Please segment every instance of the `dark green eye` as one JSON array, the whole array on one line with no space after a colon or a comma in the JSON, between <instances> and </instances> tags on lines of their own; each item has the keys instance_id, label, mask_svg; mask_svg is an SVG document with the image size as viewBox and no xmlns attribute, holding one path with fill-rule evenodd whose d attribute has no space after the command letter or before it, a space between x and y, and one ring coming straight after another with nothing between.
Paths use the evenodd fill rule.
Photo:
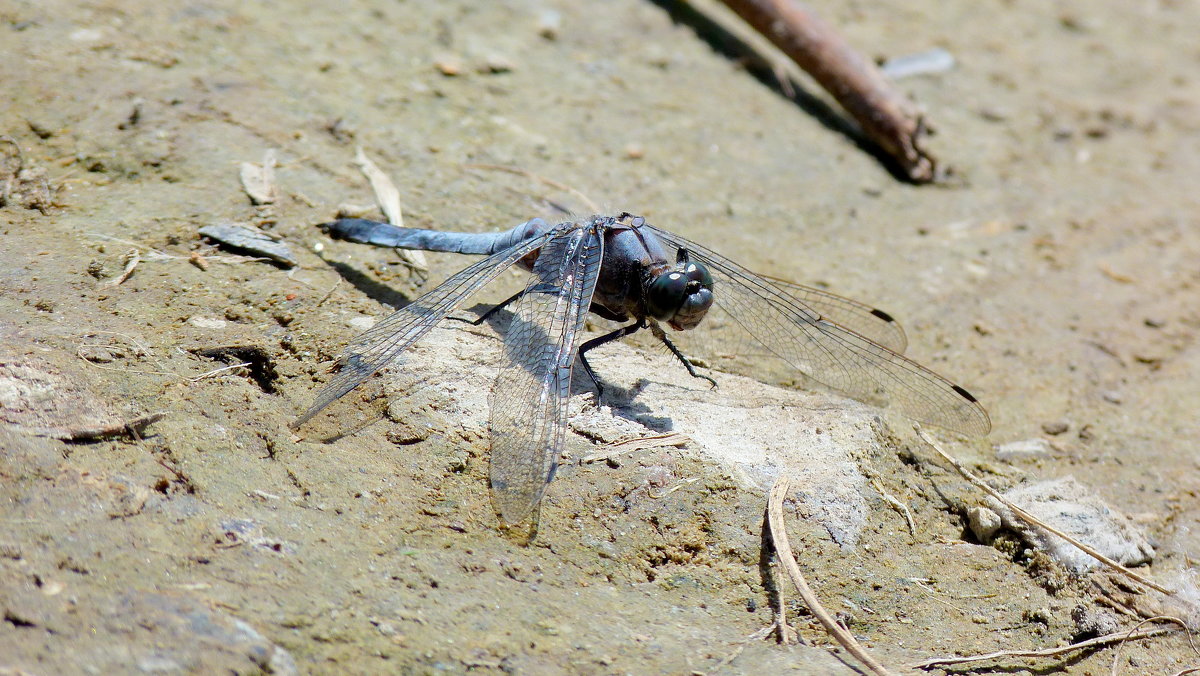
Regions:
<instances>
[{"instance_id":1,"label":"dark green eye","mask_svg":"<svg viewBox=\"0 0 1200 676\"><path fill-rule=\"evenodd\" d=\"M690 281L683 272L671 271L661 275L651 283L647 290L646 301L648 313L657 320L668 321L673 318L676 312L682 304Z\"/></svg>"},{"instance_id":2,"label":"dark green eye","mask_svg":"<svg viewBox=\"0 0 1200 676\"><path fill-rule=\"evenodd\" d=\"M681 261L679 265L681 269L672 270L661 275L648 286L646 294L646 304L649 315L661 321L673 321L683 315L688 317L690 324L697 323L712 303L712 294L713 280L706 267L697 262Z\"/></svg>"},{"instance_id":3,"label":"dark green eye","mask_svg":"<svg viewBox=\"0 0 1200 676\"><path fill-rule=\"evenodd\" d=\"M698 282L702 288L711 290L713 286L713 279L705 266L697 262L688 262L684 270L689 280Z\"/></svg>"}]
</instances>

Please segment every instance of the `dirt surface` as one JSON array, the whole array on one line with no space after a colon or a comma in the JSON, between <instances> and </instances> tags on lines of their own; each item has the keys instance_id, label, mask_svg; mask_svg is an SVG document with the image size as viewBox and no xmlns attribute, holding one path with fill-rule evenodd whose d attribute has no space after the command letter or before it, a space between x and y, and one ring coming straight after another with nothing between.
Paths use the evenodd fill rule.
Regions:
<instances>
[{"instance_id":1,"label":"dirt surface","mask_svg":"<svg viewBox=\"0 0 1200 676\"><path fill-rule=\"evenodd\" d=\"M812 3L871 56L898 56L941 46L957 59L952 71L902 80L938 129L931 148L955 171L947 186L901 184L834 121L811 85L794 102L748 72L674 6L638 0L599 2L83 2L6 0L0 10L0 188L0 673L499 673L850 673L791 590L784 602L807 645L753 639L774 620L770 557L763 554L764 488L786 463L714 457L743 428L698 414L720 404L812 425L794 439L793 469L842 466L815 452L836 421L857 431L836 438L849 469L821 472L788 503L793 545L818 595L883 662L897 668L938 655L1057 646L1098 627L1133 626L1132 614L1188 611L1153 594L1132 595L1101 572L1077 576L1008 535L984 545L967 528L966 513L984 497L938 463L901 420L830 394L747 394L730 374L713 393L632 346L615 346L597 363L625 393L620 405L662 412L657 425L691 440L580 465L605 440L574 424L564 471L547 492L538 539L525 548L498 532L487 495L486 395L499 345L495 327L447 330L408 359L389 384L349 397L343 428L384 418L328 444L287 430L327 376L328 361L361 329L463 265L461 257L432 255L425 285L390 252L331 241L314 228L346 203L371 206L372 193L352 162L361 145L399 185L410 225L486 232L585 204L577 193L473 164L518 167L569 186L612 211L631 210L766 274L827 287L888 309L909 330L909 354L966 386L987 405L995 425L989 439L951 443L952 450L997 487L1072 475L1147 533L1157 553L1144 573L1171 586L1188 586L1198 543L1200 323L1200 47L1200 5L1186 2ZM291 269L214 247L197 230L228 221L256 225L288 245L300 264ZM1121 674L1170 673L1199 663L1177 634L1123 646ZM1114 656L1111 648L1053 658L991 662L983 670L1106 673ZM239 165L275 153L277 200L254 206L239 183ZM142 435L75 444L53 437L162 411ZM992 445L1042 438L1045 452L998 458ZM914 533L883 495L909 506ZM846 493L851 513L819 498ZM580 415L599 411L580 388ZM513 275L487 301L520 283Z\"/></svg>"}]
</instances>

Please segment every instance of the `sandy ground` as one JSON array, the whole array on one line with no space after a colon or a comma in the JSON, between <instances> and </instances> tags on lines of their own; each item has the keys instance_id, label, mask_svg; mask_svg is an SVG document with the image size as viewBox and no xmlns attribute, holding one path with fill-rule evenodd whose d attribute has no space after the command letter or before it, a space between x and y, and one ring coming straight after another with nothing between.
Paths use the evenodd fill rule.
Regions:
<instances>
[{"instance_id":1,"label":"sandy ground","mask_svg":"<svg viewBox=\"0 0 1200 676\"><path fill-rule=\"evenodd\" d=\"M287 428L325 379L327 362L363 327L463 265L457 257L433 254L425 286L389 252L329 241L314 228L345 203L370 205L373 197L352 161L361 144L399 184L410 225L485 232L585 204L577 194L470 164L517 166L571 187L613 211L628 209L770 275L816 284L886 308L908 328L911 355L966 386L987 405L995 425L989 439L952 443L953 450L997 487L1073 475L1145 531L1158 552L1146 575L1183 585L1197 550L1200 329L1200 86L1199 5L1185 1L812 3L871 56L897 56L940 46L958 59L953 71L901 81L937 126L932 148L955 172L950 186L902 185L828 115L811 85L795 103L721 52L672 5L635 0L597 2L88 2L0 1L0 130L6 202L0 210L0 673L497 673L850 673L793 593L784 601L807 645L749 639L772 622L771 568L763 552L764 481L753 463L712 461L737 426L713 431L696 411L724 405L795 424L796 471L842 466L853 485L804 485L790 512L794 547L817 592L881 660L896 667L943 654L1057 646L1081 634L1079 616L1133 625L1114 608L1174 611L1170 601L1128 593L1102 573L1075 576L1010 537L983 545L967 530L964 512L982 498L916 443L903 421L830 394L772 393L723 374L716 393L684 381L659 356L616 345L597 363L642 411L693 441L580 466L600 442L572 430L565 472L550 488L535 545L523 548L496 530L487 496L486 394L499 337L492 327L441 332L401 368L383 398L354 394L344 424L386 418L329 445L295 438ZM217 250L196 231L217 222L256 223L291 247L300 265L290 270ZM1168 673L1198 664L1180 636L1123 646L1119 673ZM100 425L163 410L144 438L70 444L28 432ZM1009 673L1107 673L1112 648L1050 659L991 663ZM280 194L274 205L252 206L238 181L238 166L272 151ZM815 453L823 418L851 425L836 461ZM1037 458L999 461L992 445L1040 437L1050 444ZM854 510L812 507L841 490ZM916 531L882 497L886 492L910 507ZM196 352L234 346L226 362ZM545 12L558 13L558 28L544 36ZM117 285L133 251L140 263Z\"/></svg>"}]
</instances>

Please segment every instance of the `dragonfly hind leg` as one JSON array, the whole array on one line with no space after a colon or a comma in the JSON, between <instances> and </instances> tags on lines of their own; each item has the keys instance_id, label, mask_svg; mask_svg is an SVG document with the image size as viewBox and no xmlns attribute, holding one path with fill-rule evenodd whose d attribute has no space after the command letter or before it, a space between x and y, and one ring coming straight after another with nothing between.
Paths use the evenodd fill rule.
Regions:
<instances>
[{"instance_id":1,"label":"dragonfly hind leg","mask_svg":"<svg viewBox=\"0 0 1200 676\"><path fill-rule=\"evenodd\" d=\"M649 327L654 335L661 341L662 341L671 352L684 366L692 377L702 379L707 381L711 384L712 388L716 388L717 384L716 380L706 375L698 373L689 359L678 349L659 325L655 323L651 323Z\"/></svg>"},{"instance_id":2,"label":"dragonfly hind leg","mask_svg":"<svg viewBox=\"0 0 1200 676\"><path fill-rule=\"evenodd\" d=\"M617 329L609 333L585 342L578 348L577 359L595 386L597 393L597 406L603 397L604 388L598 377L586 358L586 353L595 348L626 336L647 327L645 319L639 319L637 322Z\"/></svg>"},{"instance_id":3,"label":"dragonfly hind leg","mask_svg":"<svg viewBox=\"0 0 1200 676\"><path fill-rule=\"evenodd\" d=\"M475 319L468 319L460 317L448 316L447 319L468 323L475 326L480 326L491 317L523 296L526 291L521 291L492 307Z\"/></svg>"}]
</instances>

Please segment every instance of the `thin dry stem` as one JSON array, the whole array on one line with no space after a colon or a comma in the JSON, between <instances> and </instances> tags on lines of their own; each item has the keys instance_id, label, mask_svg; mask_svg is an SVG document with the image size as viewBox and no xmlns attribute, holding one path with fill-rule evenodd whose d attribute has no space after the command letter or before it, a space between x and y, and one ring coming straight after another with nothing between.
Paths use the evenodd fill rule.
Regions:
<instances>
[{"instance_id":1,"label":"thin dry stem","mask_svg":"<svg viewBox=\"0 0 1200 676\"><path fill-rule=\"evenodd\" d=\"M1010 657L1031 658L1052 657L1088 648L1166 634L1169 630L1161 628L1137 632L1116 632L1065 646L1038 650L1007 650L972 656L937 658L910 665L911 668L926 670L936 666L966 664Z\"/></svg>"},{"instance_id":2,"label":"thin dry stem","mask_svg":"<svg viewBox=\"0 0 1200 676\"><path fill-rule=\"evenodd\" d=\"M778 557L809 608L833 638L873 673L882 676L891 675L890 671L874 660L849 632L845 629L826 611L808 585L799 568L789 542L783 520L782 503L787 494L790 483L786 477L781 477L771 489L768 504L768 520L773 543Z\"/></svg>"},{"instance_id":3,"label":"thin dry stem","mask_svg":"<svg viewBox=\"0 0 1200 676\"><path fill-rule=\"evenodd\" d=\"M131 276L141 260L141 253L136 249L132 249L125 254L126 262L122 274L107 284L109 286L114 287L123 283Z\"/></svg>"},{"instance_id":4,"label":"thin dry stem","mask_svg":"<svg viewBox=\"0 0 1200 676\"><path fill-rule=\"evenodd\" d=\"M92 427L64 428L35 428L22 430L37 436L48 437L66 441L78 442L85 441L95 441L120 436L132 436L140 439L141 432L147 427L167 415L166 411L161 411L137 417L127 421Z\"/></svg>"},{"instance_id":5,"label":"thin dry stem","mask_svg":"<svg viewBox=\"0 0 1200 676\"><path fill-rule=\"evenodd\" d=\"M402 209L399 191L389 177L370 160L361 146L357 148L355 161L363 175L368 179L376 198L377 203L383 212L388 223L400 227L404 226ZM422 251L403 249L395 250L403 261L417 271L423 273L428 271L427 259Z\"/></svg>"},{"instance_id":6,"label":"thin dry stem","mask_svg":"<svg viewBox=\"0 0 1200 676\"><path fill-rule=\"evenodd\" d=\"M1144 624L1151 622L1168 622L1177 624L1183 628L1193 652L1198 652L1195 644L1192 640L1191 631L1188 626L1182 619L1171 616L1154 616L1143 620L1131 628L1126 635L1130 635ZM1120 641L1114 651L1111 672L1112 676L1117 676L1118 672L1118 664L1121 648L1125 641Z\"/></svg>"},{"instance_id":7,"label":"thin dry stem","mask_svg":"<svg viewBox=\"0 0 1200 676\"><path fill-rule=\"evenodd\" d=\"M786 645L790 645L798 642L797 631L788 624L786 614L786 602L782 573L777 565L772 573L775 580L776 594L778 606L775 610L775 617L774 628L779 642Z\"/></svg>"},{"instance_id":8,"label":"thin dry stem","mask_svg":"<svg viewBox=\"0 0 1200 676\"><path fill-rule=\"evenodd\" d=\"M876 479L871 479L871 485L875 488L882 498L903 515L911 536L916 537L915 525L909 507L888 493Z\"/></svg>"},{"instance_id":9,"label":"thin dry stem","mask_svg":"<svg viewBox=\"0 0 1200 676\"><path fill-rule=\"evenodd\" d=\"M187 379L192 382L196 382L203 379L211 377L220 373L244 367L248 367L252 365L250 362L244 362L242 363L234 364L214 369L197 376Z\"/></svg>"},{"instance_id":10,"label":"thin dry stem","mask_svg":"<svg viewBox=\"0 0 1200 676\"><path fill-rule=\"evenodd\" d=\"M388 223L398 226L403 227L403 214L399 191L391 180L365 153L364 149L360 146L356 151L355 161L361 172L368 180L375 195L376 200Z\"/></svg>"},{"instance_id":11,"label":"thin dry stem","mask_svg":"<svg viewBox=\"0 0 1200 676\"><path fill-rule=\"evenodd\" d=\"M677 447L685 445L691 441L688 437L675 433L645 436L617 442L611 442L600 447L605 450L583 456L579 461L582 465L609 460L625 454L648 449L667 447Z\"/></svg>"},{"instance_id":12,"label":"thin dry stem","mask_svg":"<svg viewBox=\"0 0 1200 676\"><path fill-rule=\"evenodd\" d=\"M1003 504L1024 521L1047 531L1063 539L1117 572L1167 595L1173 595L1175 592L1125 567L1094 549L1060 530L1047 524L1021 508L976 477L957 460L948 454L935 442L929 437L919 425L913 425L920 438L955 468L962 477Z\"/></svg>"}]
</instances>

